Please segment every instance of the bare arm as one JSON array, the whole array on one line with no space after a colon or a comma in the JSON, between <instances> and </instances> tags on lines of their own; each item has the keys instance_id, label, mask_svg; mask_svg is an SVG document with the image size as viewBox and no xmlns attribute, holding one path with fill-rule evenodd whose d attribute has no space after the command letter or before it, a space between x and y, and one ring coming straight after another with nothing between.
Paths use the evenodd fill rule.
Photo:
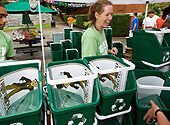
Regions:
<instances>
[{"instance_id":1,"label":"bare arm","mask_svg":"<svg viewBox=\"0 0 170 125\"><path fill-rule=\"evenodd\" d=\"M159 107L156 105L155 105L153 101L150 102L152 106L152 108L148 110L146 114L143 118L143 120L147 120L147 122L148 124L151 119L156 119L155 113L157 109L158 111ZM157 111L157 120L159 125L170 125L170 123L166 117L163 113L164 112L159 111L158 113Z\"/></svg>"}]
</instances>

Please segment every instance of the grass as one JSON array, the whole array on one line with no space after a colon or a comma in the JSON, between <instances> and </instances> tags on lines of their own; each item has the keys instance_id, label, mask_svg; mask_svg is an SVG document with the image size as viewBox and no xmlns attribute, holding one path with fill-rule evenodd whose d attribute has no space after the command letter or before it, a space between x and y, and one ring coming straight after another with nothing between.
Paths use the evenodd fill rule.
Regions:
<instances>
[{"instance_id":1,"label":"grass","mask_svg":"<svg viewBox=\"0 0 170 125\"><path fill-rule=\"evenodd\" d=\"M16 26L14 27L7 27L2 30L5 31L10 31L18 29L21 27L27 27L25 26ZM42 24L42 29L46 29L51 28L51 24ZM36 27L36 29L40 29L40 25L38 24L36 25L28 26L31 27Z\"/></svg>"}]
</instances>

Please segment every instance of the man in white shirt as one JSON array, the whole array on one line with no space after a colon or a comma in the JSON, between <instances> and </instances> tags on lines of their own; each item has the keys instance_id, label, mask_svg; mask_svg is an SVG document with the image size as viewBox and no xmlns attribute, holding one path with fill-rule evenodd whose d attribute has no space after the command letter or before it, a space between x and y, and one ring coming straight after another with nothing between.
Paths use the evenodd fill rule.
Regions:
<instances>
[{"instance_id":1,"label":"man in white shirt","mask_svg":"<svg viewBox=\"0 0 170 125\"><path fill-rule=\"evenodd\" d=\"M150 10L149 9L148 14L150 16L146 17L147 18L143 20L143 29L144 27L144 23L145 25L145 29L152 29L156 28L156 22L157 18L159 18L156 14L155 16L154 10Z\"/></svg>"}]
</instances>

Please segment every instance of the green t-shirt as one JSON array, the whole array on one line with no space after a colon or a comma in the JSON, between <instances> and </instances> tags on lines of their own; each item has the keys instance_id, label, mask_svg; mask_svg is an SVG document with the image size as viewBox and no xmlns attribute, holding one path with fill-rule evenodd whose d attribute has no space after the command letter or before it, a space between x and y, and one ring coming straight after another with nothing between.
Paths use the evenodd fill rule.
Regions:
<instances>
[{"instance_id":1,"label":"green t-shirt","mask_svg":"<svg viewBox=\"0 0 170 125\"><path fill-rule=\"evenodd\" d=\"M93 25L89 27L84 33L81 40L82 48L82 58L85 57L90 56L103 55L107 55L108 53L108 47L107 42L105 36L104 29L101 34L100 32L96 30L96 29Z\"/></svg>"},{"instance_id":2,"label":"green t-shirt","mask_svg":"<svg viewBox=\"0 0 170 125\"><path fill-rule=\"evenodd\" d=\"M6 60L6 57L11 57L15 56L15 53L13 47L13 42L10 36L4 32L0 30L0 61L2 61Z\"/></svg>"}]
</instances>

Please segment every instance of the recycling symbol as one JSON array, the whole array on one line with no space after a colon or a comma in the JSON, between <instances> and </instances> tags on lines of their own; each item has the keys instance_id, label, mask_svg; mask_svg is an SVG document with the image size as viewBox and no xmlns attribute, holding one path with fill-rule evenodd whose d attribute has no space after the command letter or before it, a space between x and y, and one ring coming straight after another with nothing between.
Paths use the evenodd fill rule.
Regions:
<instances>
[{"instance_id":1,"label":"recycling symbol","mask_svg":"<svg viewBox=\"0 0 170 125\"><path fill-rule=\"evenodd\" d=\"M112 105L111 109L113 112L122 110L126 105L126 102L125 104L124 99L117 99L114 104L115 105Z\"/></svg>"},{"instance_id":2,"label":"recycling symbol","mask_svg":"<svg viewBox=\"0 0 170 125\"><path fill-rule=\"evenodd\" d=\"M68 121L68 125L84 125L87 120L83 115L84 114L78 113L80 114L74 114L71 119L72 120Z\"/></svg>"},{"instance_id":3,"label":"recycling symbol","mask_svg":"<svg viewBox=\"0 0 170 125\"><path fill-rule=\"evenodd\" d=\"M166 51L168 52L165 52L163 59L163 62L165 62L169 60L170 56L170 52Z\"/></svg>"}]
</instances>

